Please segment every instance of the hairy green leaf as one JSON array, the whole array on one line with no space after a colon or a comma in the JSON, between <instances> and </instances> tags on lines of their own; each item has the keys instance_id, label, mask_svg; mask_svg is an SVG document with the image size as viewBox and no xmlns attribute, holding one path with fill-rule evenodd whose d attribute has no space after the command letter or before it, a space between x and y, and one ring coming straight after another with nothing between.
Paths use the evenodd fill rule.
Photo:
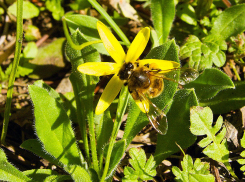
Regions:
<instances>
[{"instance_id":1,"label":"hairy green leaf","mask_svg":"<svg viewBox=\"0 0 245 182\"><path fill-rule=\"evenodd\" d=\"M210 174L209 167L209 163L201 162L202 161L198 158L195 160L194 165L191 156L187 155L185 155L183 159L183 161L181 161L181 165L183 170L182 172L178 167L174 166L173 165L172 171L176 177L175 179L176 181L185 182L189 181L196 182L203 181L201 182L206 182L215 181L214 175Z\"/></svg>"},{"instance_id":2,"label":"hairy green leaf","mask_svg":"<svg viewBox=\"0 0 245 182\"><path fill-rule=\"evenodd\" d=\"M21 172L11 164L7 161L7 158L3 150L0 148L0 180L7 181L15 181L22 182L31 181L31 178L29 178Z\"/></svg>"},{"instance_id":3,"label":"hairy green leaf","mask_svg":"<svg viewBox=\"0 0 245 182\"><path fill-rule=\"evenodd\" d=\"M110 178L113 174L122 158L126 149L126 141L127 140L123 139L119 141L114 144L111 156L109 168L107 175L108 174L107 178ZM104 150L104 154L106 155L107 154L108 146L109 145L107 145Z\"/></svg>"},{"instance_id":4,"label":"hairy green leaf","mask_svg":"<svg viewBox=\"0 0 245 182\"><path fill-rule=\"evenodd\" d=\"M194 81L188 84L184 85L185 88L194 88L195 90L195 92L199 100L205 100L209 99L213 97L219 92L226 89L231 88L235 88L234 84L232 81L226 74L219 70L217 69L211 68L209 69L205 69L201 75Z\"/></svg>"},{"instance_id":5,"label":"hairy green leaf","mask_svg":"<svg viewBox=\"0 0 245 182\"><path fill-rule=\"evenodd\" d=\"M61 163L55 158L44 149L42 145L43 145L40 140L34 139L31 139L24 141L21 145L20 147L30 151L37 155L37 156L41 157L58 166L62 166L63 164Z\"/></svg>"},{"instance_id":6,"label":"hairy green leaf","mask_svg":"<svg viewBox=\"0 0 245 182\"><path fill-rule=\"evenodd\" d=\"M158 36L160 45L161 45L167 41L169 33L171 29L173 20L174 20L175 14L175 7L174 0L160 0L162 1L156 0L151 0L151 6L152 20L156 31Z\"/></svg>"},{"instance_id":7,"label":"hairy green leaf","mask_svg":"<svg viewBox=\"0 0 245 182\"><path fill-rule=\"evenodd\" d=\"M145 153L143 149L132 148L129 150L129 154L131 158L130 160L129 158L129 163L131 164L133 168L127 166L124 170L124 175L123 182L140 179L143 180L152 180L153 178L156 174L155 166L155 162L153 156L150 156L146 163L146 157Z\"/></svg>"},{"instance_id":8,"label":"hairy green leaf","mask_svg":"<svg viewBox=\"0 0 245 182\"><path fill-rule=\"evenodd\" d=\"M34 105L35 125L36 132L39 138L42 142L45 149L47 151L51 154L61 162L66 165L71 164L81 164L80 157L78 149L76 145L76 141L71 125L70 121L63 107L59 102L49 95L46 89L33 85L29 85L29 92Z\"/></svg>"},{"instance_id":9,"label":"hairy green leaf","mask_svg":"<svg viewBox=\"0 0 245 182\"><path fill-rule=\"evenodd\" d=\"M78 165L69 165L65 167L66 171L71 175L72 179L76 182L92 182L92 181L89 174L85 169Z\"/></svg>"}]
</instances>

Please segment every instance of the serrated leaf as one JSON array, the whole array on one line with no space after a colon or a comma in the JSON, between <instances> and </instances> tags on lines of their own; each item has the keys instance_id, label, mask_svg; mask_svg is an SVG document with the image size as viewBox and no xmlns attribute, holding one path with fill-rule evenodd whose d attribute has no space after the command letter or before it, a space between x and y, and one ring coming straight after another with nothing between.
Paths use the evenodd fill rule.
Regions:
<instances>
[{"instance_id":1,"label":"serrated leaf","mask_svg":"<svg viewBox=\"0 0 245 182\"><path fill-rule=\"evenodd\" d=\"M226 48L224 45L223 41L211 36L202 40L202 41L198 39L198 37L191 35L180 49L180 58L183 59L189 58L189 63L188 61L189 67L199 70L202 70L206 68L211 68L214 63L217 67L219 67L223 66L226 60L226 58L225 53L221 50L226 50Z\"/></svg>"},{"instance_id":2,"label":"serrated leaf","mask_svg":"<svg viewBox=\"0 0 245 182\"><path fill-rule=\"evenodd\" d=\"M47 151L65 165L72 164L76 164L81 165L79 152L76 145L76 141L71 125L70 121L63 107L59 102L49 95L49 93L44 89L34 85L29 85L29 92L34 105L35 125L36 132L39 138L42 142L46 151Z\"/></svg>"},{"instance_id":3,"label":"serrated leaf","mask_svg":"<svg viewBox=\"0 0 245 182\"><path fill-rule=\"evenodd\" d=\"M149 121L145 113L142 113L139 108L135 103L131 97L129 107L129 112L125 129L125 132L123 138L127 139L127 145L130 145L129 144L142 128L149 123ZM178 55L178 47L175 42L176 41L172 40L167 42L160 46L153 48L146 57L146 59L154 59L171 60L177 62L179 62ZM152 102L158 106L158 108L163 109L167 107L165 106L170 106L170 103L177 89L177 83L171 81L165 80L164 81L164 90L162 94L158 97L154 99L152 99Z\"/></svg>"},{"instance_id":4,"label":"serrated leaf","mask_svg":"<svg viewBox=\"0 0 245 182\"><path fill-rule=\"evenodd\" d=\"M190 107L198 105L198 102L195 93L193 89L187 90L188 89L184 89L176 92L170 109L167 115L168 119L169 126L167 134L163 136L164 135L158 135L158 138L156 150L154 157L158 166L164 159L170 155L179 151L179 149L176 145L177 142L182 148L186 148L190 146L195 142L196 138L190 131L189 129L190 125L189 121L190 113Z\"/></svg>"},{"instance_id":5,"label":"serrated leaf","mask_svg":"<svg viewBox=\"0 0 245 182\"><path fill-rule=\"evenodd\" d=\"M191 157L189 155L185 155L183 159L183 161L181 161L181 165L183 170L182 172L178 167L174 166L173 165L172 171L175 176L176 176L175 180L177 181L184 182L190 181L192 182L207 181L207 182L211 181L215 181L215 180L214 176L210 174L209 168L209 164L207 163L202 163L200 159L196 159L193 166L193 161Z\"/></svg>"},{"instance_id":6,"label":"serrated leaf","mask_svg":"<svg viewBox=\"0 0 245 182\"><path fill-rule=\"evenodd\" d=\"M225 40L228 38L232 36L235 36L245 30L245 4L239 4L241 5L236 5L232 6L221 13L215 21L213 26L210 32L211 35L223 39L221 40Z\"/></svg>"},{"instance_id":7,"label":"serrated leaf","mask_svg":"<svg viewBox=\"0 0 245 182\"><path fill-rule=\"evenodd\" d=\"M151 180L156 175L155 164L153 156L152 155L146 164L146 157L145 153L143 149L132 148L129 150L129 154L131 158L130 160L129 158L129 163L131 164L134 169L133 171L133 169L129 167L125 168L125 173L124 171L125 178L124 176L123 181L130 180L135 180L139 179L144 180Z\"/></svg>"},{"instance_id":8,"label":"serrated leaf","mask_svg":"<svg viewBox=\"0 0 245 182\"><path fill-rule=\"evenodd\" d=\"M208 100L200 100L200 106L205 107L205 106L209 106L212 110L214 114L221 114L229 112L232 110L235 110L245 106L245 91L244 93L245 87L245 82L243 81L241 82L239 82L235 83L235 89L228 89L220 91L216 96Z\"/></svg>"},{"instance_id":9,"label":"serrated leaf","mask_svg":"<svg viewBox=\"0 0 245 182\"><path fill-rule=\"evenodd\" d=\"M235 86L231 79L224 73L217 69L212 68L208 69L205 69L201 75L195 80L192 82L183 86L186 88L194 88L195 90L195 92L199 100L205 100L209 99L213 97L219 92L226 89L231 88L235 88Z\"/></svg>"},{"instance_id":10,"label":"serrated leaf","mask_svg":"<svg viewBox=\"0 0 245 182\"><path fill-rule=\"evenodd\" d=\"M154 29L155 29L158 36L160 45L161 45L167 41L169 33L171 29L173 20L174 20L175 14L175 7L174 0L160 0L162 1L156 0L151 0L151 8L152 20L154 25Z\"/></svg>"},{"instance_id":11,"label":"serrated leaf","mask_svg":"<svg viewBox=\"0 0 245 182\"><path fill-rule=\"evenodd\" d=\"M0 180L7 181L16 181L20 182L31 181L31 178L29 178L16 168L7 161L7 158L3 150L0 148Z\"/></svg>"},{"instance_id":12,"label":"serrated leaf","mask_svg":"<svg viewBox=\"0 0 245 182\"><path fill-rule=\"evenodd\" d=\"M216 161L224 163L224 164L228 170L229 170L233 177L237 178L235 174L230 166L228 161L229 157L229 151L227 145L226 139L223 137L225 137L226 129L224 128L220 128L222 127L223 119L220 115L214 127L212 126L213 120L213 114L211 109L207 107L203 108L199 106L198 106L191 108L191 115L190 119L191 123L190 130L193 134L200 136L205 136L206 134L206 138L209 138L209 144L206 139L205 146L204 144L203 146L202 140L198 143L202 148L206 147L203 151L204 154ZM217 132L221 129L222 129L218 134ZM202 145L200 145L201 142ZM207 143L208 145L206 146Z\"/></svg>"},{"instance_id":13,"label":"serrated leaf","mask_svg":"<svg viewBox=\"0 0 245 182\"><path fill-rule=\"evenodd\" d=\"M240 168L241 172L242 170L244 175L245 175L245 159L239 159L237 160L239 164L244 165ZM241 145L244 149L245 147L245 133L244 133L242 138L241 141ZM245 148L241 153L240 155L244 158L245 158Z\"/></svg>"}]
</instances>

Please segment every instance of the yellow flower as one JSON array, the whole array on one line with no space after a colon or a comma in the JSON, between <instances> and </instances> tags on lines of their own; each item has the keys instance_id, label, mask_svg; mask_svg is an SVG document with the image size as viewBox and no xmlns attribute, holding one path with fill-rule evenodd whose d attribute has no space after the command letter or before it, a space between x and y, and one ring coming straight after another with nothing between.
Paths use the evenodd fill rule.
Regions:
<instances>
[{"instance_id":1,"label":"yellow flower","mask_svg":"<svg viewBox=\"0 0 245 182\"><path fill-rule=\"evenodd\" d=\"M76 69L85 74L97 76L101 76L115 74L108 83L103 92L95 110L95 113L98 115L104 112L109 106L118 94L121 89L123 85L124 81L119 78L118 73L124 64L129 62L134 63L140 56L144 50L148 42L150 35L150 29L147 27L142 29L137 35L130 46L126 55L121 45L118 41L106 26L102 22L98 21L97 23L97 27L99 34L106 49L112 58L114 59L115 63L107 62L88 62L81 65ZM142 59L144 60L139 60L139 64L151 64L157 67L162 70L169 70L177 67L180 65L177 63L172 61L168 61L153 59ZM142 111L145 112L143 107L140 102L136 102Z\"/></svg>"}]
</instances>

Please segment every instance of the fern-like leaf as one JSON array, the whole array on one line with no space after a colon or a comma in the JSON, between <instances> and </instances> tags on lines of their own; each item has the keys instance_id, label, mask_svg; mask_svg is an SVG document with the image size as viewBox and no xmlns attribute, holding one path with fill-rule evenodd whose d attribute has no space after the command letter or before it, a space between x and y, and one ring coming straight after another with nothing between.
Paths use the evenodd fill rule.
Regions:
<instances>
[{"instance_id":1,"label":"fern-like leaf","mask_svg":"<svg viewBox=\"0 0 245 182\"><path fill-rule=\"evenodd\" d=\"M238 159L238 164L239 162L242 166L243 165L240 169L242 170L240 171L243 171L244 176L245 174L245 150L243 150L240 155L244 158L242 159ZM244 133L242 138L241 141L241 145L244 149L245 147L245 133Z\"/></svg>"},{"instance_id":2,"label":"fern-like leaf","mask_svg":"<svg viewBox=\"0 0 245 182\"><path fill-rule=\"evenodd\" d=\"M209 168L209 164L208 163L200 162L202 161L198 158L195 160L194 165L191 156L187 155L185 155L181 164L183 171L181 171L178 167L174 166L173 165L172 171L175 176L176 176L175 180L179 182L187 182L189 181L196 182L200 181L205 182L210 182L215 181L214 175L210 174Z\"/></svg>"},{"instance_id":3,"label":"fern-like leaf","mask_svg":"<svg viewBox=\"0 0 245 182\"><path fill-rule=\"evenodd\" d=\"M203 139L198 143L200 147L204 148L203 153L214 160L223 163L232 175L233 177L237 179L237 177L230 166L228 161L229 157L229 151L227 147L227 142L225 138L224 139L226 132L226 128L222 128L223 123L223 119L220 115L214 126L212 126L213 120L213 115L212 110L208 107L203 108L198 106L197 107L193 107L191 110L191 115L190 119L191 123L190 129L193 134L199 136L205 136L206 134L206 138Z\"/></svg>"},{"instance_id":4,"label":"fern-like leaf","mask_svg":"<svg viewBox=\"0 0 245 182\"><path fill-rule=\"evenodd\" d=\"M129 162L133 168L129 167L128 166L124 168L124 173L125 177L123 178L123 182L130 182L148 180L152 180L153 178L156 174L154 157L152 156L146 161L147 158L143 149L138 150L137 148L132 148L129 150L129 154L131 158L130 160L129 158Z\"/></svg>"}]
</instances>

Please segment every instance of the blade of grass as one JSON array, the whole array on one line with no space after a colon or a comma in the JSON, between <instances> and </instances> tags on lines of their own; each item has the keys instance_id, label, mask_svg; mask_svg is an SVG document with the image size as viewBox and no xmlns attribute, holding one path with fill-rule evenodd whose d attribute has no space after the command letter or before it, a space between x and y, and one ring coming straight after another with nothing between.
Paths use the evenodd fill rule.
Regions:
<instances>
[{"instance_id":1,"label":"blade of grass","mask_svg":"<svg viewBox=\"0 0 245 182\"><path fill-rule=\"evenodd\" d=\"M22 18L23 10L23 0L18 0L17 3L17 28L16 39L15 54L12 70L9 79L7 95L7 99L5 109L4 116L3 127L1 137L1 143L4 144L5 144L5 140L7 133L8 126L10 113L12 97L13 93L13 86L16 74L17 68L18 68L21 51L23 36L23 16Z\"/></svg>"},{"instance_id":2,"label":"blade of grass","mask_svg":"<svg viewBox=\"0 0 245 182\"><path fill-rule=\"evenodd\" d=\"M128 39L122 31L113 20L101 6L96 0L88 0L90 4L94 6L94 7L105 19L117 34L126 45L130 45L130 41Z\"/></svg>"}]
</instances>

